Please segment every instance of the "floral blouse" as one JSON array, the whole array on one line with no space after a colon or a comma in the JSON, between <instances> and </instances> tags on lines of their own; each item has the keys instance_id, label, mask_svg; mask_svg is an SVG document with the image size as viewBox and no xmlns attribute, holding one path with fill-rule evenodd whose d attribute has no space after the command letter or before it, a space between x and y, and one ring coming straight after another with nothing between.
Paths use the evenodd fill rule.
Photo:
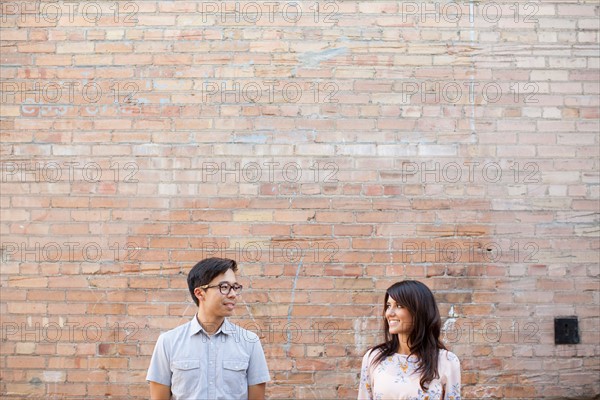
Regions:
<instances>
[{"instance_id":1,"label":"floral blouse","mask_svg":"<svg viewBox=\"0 0 600 400\"><path fill-rule=\"evenodd\" d=\"M458 357L451 352L444 350L439 350L438 366L439 378L430 382L427 391L423 391L420 386L420 374L415 372L418 367L418 359L413 355L409 359L407 355L395 354L383 360L375 367L370 366L376 352L368 351L363 358L358 396L358 400L461 400L461 386L460 363Z\"/></svg>"}]
</instances>

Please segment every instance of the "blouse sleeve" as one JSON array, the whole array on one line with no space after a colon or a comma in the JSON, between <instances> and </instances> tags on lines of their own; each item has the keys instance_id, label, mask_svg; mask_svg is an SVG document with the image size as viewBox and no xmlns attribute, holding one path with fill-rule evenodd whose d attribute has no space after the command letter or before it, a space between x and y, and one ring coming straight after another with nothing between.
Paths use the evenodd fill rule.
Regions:
<instances>
[{"instance_id":1,"label":"blouse sleeve","mask_svg":"<svg viewBox=\"0 0 600 400\"><path fill-rule=\"evenodd\" d=\"M361 369L360 381L359 385L358 396L357 400L373 400L372 391L372 380L369 367L370 361L370 356L371 351L368 351L363 357Z\"/></svg>"},{"instance_id":2,"label":"blouse sleeve","mask_svg":"<svg viewBox=\"0 0 600 400\"><path fill-rule=\"evenodd\" d=\"M445 393L444 400L461 400L461 379L460 362L457 356L451 352L447 352L448 362L447 366L446 375Z\"/></svg>"}]
</instances>

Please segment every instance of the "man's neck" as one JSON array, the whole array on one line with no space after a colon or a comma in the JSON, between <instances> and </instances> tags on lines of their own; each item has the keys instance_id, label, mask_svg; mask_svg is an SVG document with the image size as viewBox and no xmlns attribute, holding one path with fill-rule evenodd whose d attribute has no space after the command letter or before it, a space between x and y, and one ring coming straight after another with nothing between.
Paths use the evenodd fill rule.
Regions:
<instances>
[{"instance_id":1,"label":"man's neck","mask_svg":"<svg viewBox=\"0 0 600 400\"><path fill-rule=\"evenodd\" d=\"M198 311L196 317L199 323L202 327L205 332L209 335L216 333L223 323L225 318L221 317L209 317Z\"/></svg>"}]
</instances>

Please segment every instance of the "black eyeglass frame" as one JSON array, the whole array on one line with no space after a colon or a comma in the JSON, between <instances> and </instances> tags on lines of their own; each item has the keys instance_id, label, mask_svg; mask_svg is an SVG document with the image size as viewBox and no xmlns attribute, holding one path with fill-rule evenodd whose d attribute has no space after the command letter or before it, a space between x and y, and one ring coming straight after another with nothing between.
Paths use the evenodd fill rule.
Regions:
<instances>
[{"instance_id":1,"label":"black eyeglass frame","mask_svg":"<svg viewBox=\"0 0 600 400\"><path fill-rule=\"evenodd\" d=\"M198 287L205 290L211 288L218 287L221 294L226 296L230 294L232 289L235 291L236 295L240 295L241 292L243 288L243 285L239 284L235 283L237 284L232 285L226 282L222 283L221 283L214 285L206 285L200 286ZM229 288L228 289L226 293L223 292L223 288L224 286Z\"/></svg>"}]
</instances>

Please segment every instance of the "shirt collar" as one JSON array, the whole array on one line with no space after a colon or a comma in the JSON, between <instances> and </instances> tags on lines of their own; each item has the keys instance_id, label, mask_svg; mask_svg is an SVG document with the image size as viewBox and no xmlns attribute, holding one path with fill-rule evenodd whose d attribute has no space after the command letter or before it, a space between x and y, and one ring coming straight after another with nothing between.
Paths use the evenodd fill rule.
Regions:
<instances>
[{"instance_id":1,"label":"shirt collar","mask_svg":"<svg viewBox=\"0 0 600 400\"><path fill-rule=\"evenodd\" d=\"M190 321L189 330L189 336L195 335L201 332L208 336L209 336L199 322L195 314ZM214 334L215 335L222 333L228 335L232 335L235 331L235 325L230 322L226 317L223 322L219 328Z\"/></svg>"}]
</instances>

